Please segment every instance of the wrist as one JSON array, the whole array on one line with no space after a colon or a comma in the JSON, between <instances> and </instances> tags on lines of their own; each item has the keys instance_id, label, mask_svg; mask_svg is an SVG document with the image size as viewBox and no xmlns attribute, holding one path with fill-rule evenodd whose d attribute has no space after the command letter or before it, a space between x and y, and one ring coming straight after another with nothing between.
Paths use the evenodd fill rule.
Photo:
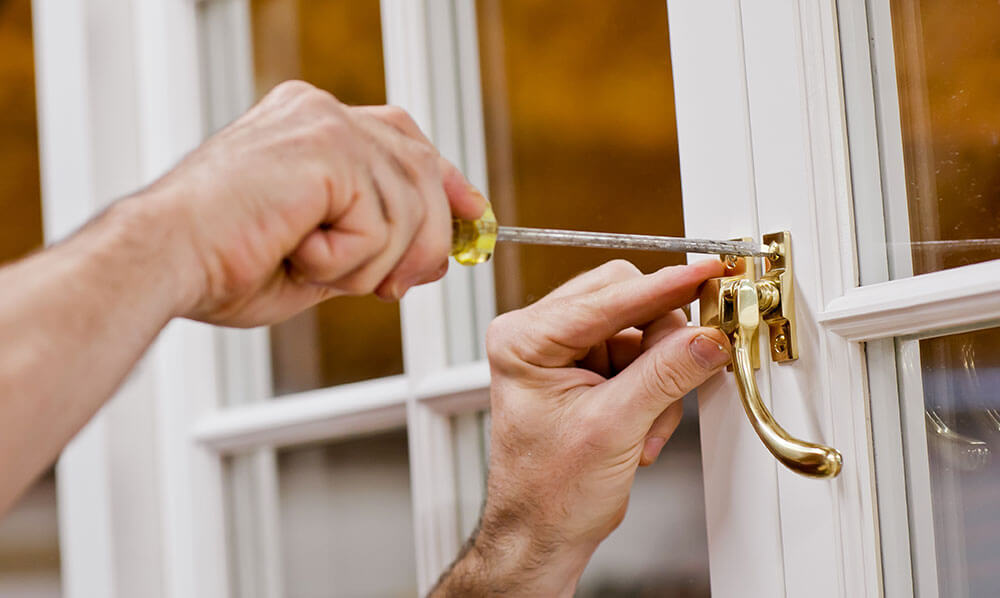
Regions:
<instances>
[{"instance_id":1,"label":"wrist","mask_svg":"<svg viewBox=\"0 0 1000 598\"><path fill-rule=\"evenodd\" d=\"M169 203L154 193L143 191L116 201L98 219L99 226L114 254L124 257L130 266L139 270L138 274L146 278L147 284L155 287L167 320L186 314L192 309L204 292L204 277L200 272L194 249L186 238L185 221L172 213Z\"/></svg>"}]
</instances>

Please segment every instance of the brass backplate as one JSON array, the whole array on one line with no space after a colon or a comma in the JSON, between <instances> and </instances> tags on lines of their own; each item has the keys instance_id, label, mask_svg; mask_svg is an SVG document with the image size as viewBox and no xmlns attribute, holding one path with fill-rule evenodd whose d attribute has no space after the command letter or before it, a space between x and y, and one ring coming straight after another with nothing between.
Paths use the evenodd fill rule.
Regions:
<instances>
[{"instance_id":1,"label":"brass backplate","mask_svg":"<svg viewBox=\"0 0 1000 598\"><path fill-rule=\"evenodd\" d=\"M769 329L769 345L772 360L778 363L788 362L798 358L796 321L795 317L794 284L791 251L791 236L788 231L768 234L763 236L763 244L772 247L772 255L764 259L764 271L761 281L771 281L778 289L779 303L763 314L763 319Z\"/></svg>"},{"instance_id":2,"label":"brass backplate","mask_svg":"<svg viewBox=\"0 0 1000 598\"><path fill-rule=\"evenodd\" d=\"M754 259L734 256L720 256L726 268L724 277L711 279L704 284L700 299L700 325L717 327L731 338L736 329L735 305L731 290L739 280L747 279L756 282L761 305L762 318L768 327L768 344L772 360L779 363L795 360L798 356L794 300L794 284L791 254L791 236L788 231L763 235L763 244L772 248L772 254L764 259L763 273L757 277L757 265ZM755 369L760 368L758 342L753 342L752 364ZM733 240L750 241L750 237Z\"/></svg>"}]
</instances>

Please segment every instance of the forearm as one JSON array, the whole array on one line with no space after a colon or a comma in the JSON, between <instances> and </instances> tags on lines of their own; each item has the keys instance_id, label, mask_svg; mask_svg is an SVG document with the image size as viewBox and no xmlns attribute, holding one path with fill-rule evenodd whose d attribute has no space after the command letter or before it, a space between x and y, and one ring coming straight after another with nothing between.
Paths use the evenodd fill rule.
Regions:
<instances>
[{"instance_id":1,"label":"forearm","mask_svg":"<svg viewBox=\"0 0 1000 598\"><path fill-rule=\"evenodd\" d=\"M442 576L428 598L446 598L456 596L501 596L561 598L573 596L579 578L596 546L573 548L540 538L534 533L518 526L509 520L488 522L473 535L453 564Z\"/></svg>"},{"instance_id":2,"label":"forearm","mask_svg":"<svg viewBox=\"0 0 1000 598\"><path fill-rule=\"evenodd\" d=\"M51 462L66 443L107 400L158 333L182 305L191 286L185 279L185 263L177 250L183 251L168 224L158 223L153 203L139 204L145 199L128 199L118 203L63 243L0 270L0 339L0 473L0 514L4 511L31 480Z\"/></svg>"}]
</instances>

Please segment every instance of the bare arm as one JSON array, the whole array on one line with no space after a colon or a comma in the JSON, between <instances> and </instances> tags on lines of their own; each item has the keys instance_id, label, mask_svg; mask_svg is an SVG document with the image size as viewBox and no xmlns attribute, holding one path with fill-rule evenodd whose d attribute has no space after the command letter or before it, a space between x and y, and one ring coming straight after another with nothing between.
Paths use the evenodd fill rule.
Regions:
<instances>
[{"instance_id":1,"label":"bare arm","mask_svg":"<svg viewBox=\"0 0 1000 598\"><path fill-rule=\"evenodd\" d=\"M0 269L0 514L6 509L115 390L164 325L175 316L217 324L248 327L275 323L331 296L376 294L385 299L398 299L412 286L441 278L447 267L452 215L479 218L487 204L454 167L441 158L404 111L389 107L350 108L306 83L296 82L280 85L248 113L201 146L153 186L114 205L72 237L47 250Z\"/></svg>"},{"instance_id":2,"label":"bare arm","mask_svg":"<svg viewBox=\"0 0 1000 598\"><path fill-rule=\"evenodd\" d=\"M192 288L191 274L180 253L162 249L176 242L170 229L152 220L153 210L135 210L131 200L118 204L68 241L0 270L0 286L3 290L0 314L0 469L4 475L0 494L0 512L4 511L26 484L55 459L64 444L91 417L122 380L165 323L191 298L185 294Z\"/></svg>"}]
</instances>

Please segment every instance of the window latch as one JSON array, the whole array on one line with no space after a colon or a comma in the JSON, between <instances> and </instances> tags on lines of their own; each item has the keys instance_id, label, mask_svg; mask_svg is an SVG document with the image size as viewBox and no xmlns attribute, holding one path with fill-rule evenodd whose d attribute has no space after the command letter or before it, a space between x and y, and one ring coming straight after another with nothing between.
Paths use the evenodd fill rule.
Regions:
<instances>
[{"instance_id":1,"label":"window latch","mask_svg":"<svg viewBox=\"0 0 1000 598\"><path fill-rule=\"evenodd\" d=\"M777 460L796 473L813 478L832 478L838 475L842 466L842 455L834 448L794 438L779 425L762 401L753 370L759 368L758 333L762 322L767 325L769 336L769 352L773 361L780 363L798 359L794 301L794 291L790 232L781 232L763 236L763 245L771 250L764 260L764 273L758 278L753 258L728 255L720 257L726 265L726 276L708 280L704 286L699 304L702 325L717 327L729 337L733 348L732 369L735 373L740 399L751 424L765 446Z\"/></svg>"}]
</instances>

